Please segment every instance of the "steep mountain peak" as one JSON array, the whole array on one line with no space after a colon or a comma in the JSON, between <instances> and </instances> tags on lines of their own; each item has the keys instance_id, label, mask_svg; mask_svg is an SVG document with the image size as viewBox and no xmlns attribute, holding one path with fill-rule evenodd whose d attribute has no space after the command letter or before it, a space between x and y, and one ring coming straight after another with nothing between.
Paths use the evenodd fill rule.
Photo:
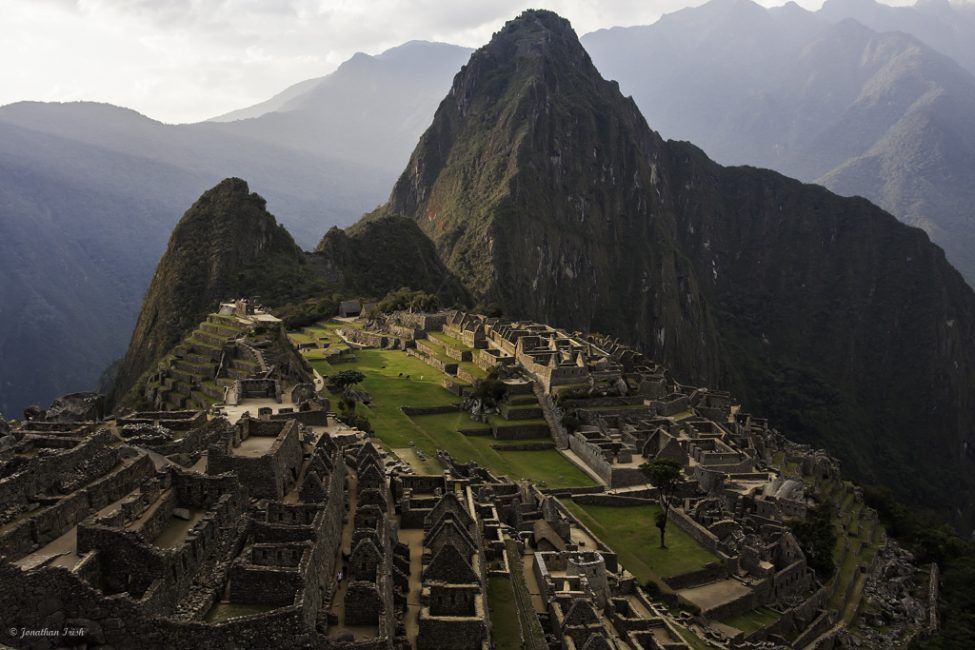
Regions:
<instances>
[{"instance_id":1,"label":"steep mountain peak","mask_svg":"<svg viewBox=\"0 0 975 650\"><path fill-rule=\"evenodd\" d=\"M616 83L602 79L568 22L550 11L528 11L506 24L487 45L476 51L460 72L394 188L388 203L371 215L371 219L398 214L415 221L434 242L447 267L468 287L476 301L504 304L512 316L556 321L568 327L603 330L612 323L626 323L628 333L650 323L668 330L702 331L700 301L693 300L684 310L661 312L664 301L650 294L638 301L617 301L623 286L614 283L625 271L618 265L627 259L640 259L626 284L661 276L667 294L678 286L677 276L687 276L674 256L672 214L653 215L668 180L656 158L664 145L658 135L649 129L632 100L622 96ZM713 360L697 357L687 363L713 371ZM650 239L662 244L649 252L637 243ZM680 343L671 348L675 357L689 350ZM611 273L593 273L594 267L611 266Z\"/></svg>"},{"instance_id":2,"label":"steep mountain peak","mask_svg":"<svg viewBox=\"0 0 975 650\"><path fill-rule=\"evenodd\" d=\"M621 96L617 84L602 79L568 21L547 10L529 10L507 23L493 37L489 43L473 53L469 61L455 77L449 93L436 112L433 123L421 139L408 166L394 188L387 210L379 213L398 213L416 218L427 217L424 229L435 231L434 239L470 217L468 206L457 212L440 210L456 198L464 201L490 186L493 201L505 190L517 190L510 180L533 165L550 163L598 138L590 137L593 129L608 127L631 129L643 121L632 101ZM478 167L477 173L450 179L439 175L447 167ZM597 154L592 148L579 152L582 158L593 162ZM594 113L605 116L600 124L592 123ZM425 202L425 215L416 211Z\"/></svg>"},{"instance_id":3,"label":"steep mountain peak","mask_svg":"<svg viewBox=\"0 0 975 650\"><path fill-rule=\"evenodd\" d=\"M249 262L251 258L265 251L280 252L300 256L302 252L289 234L266 209L266 200L256 193L251 193L247 182L239 178L227 178L203 194L190 210L186 212L174 229L169 248L203 237L213 240L213 253L219 255L221 263L228 262L236 265Z\"/></svg>"},{"instance_id":4,"label":"steep mountain peak","mask_svg":"<svg viewBox=\"0 0 975 650\"><path fill-rule=\"evenodd\" d=\"M227 178L204 193L184 215L175 228L146 294L127 353L120 367L113 393L114 400L122 399L137 382L140 376L224 299L245 295L260 296L284 302L302 293L313 280L307 271L304 255L290 235L266 209L266 202L260 195L251 192L247 183L239 178Z\"/></svg>"},{"instance_id":5,"label":"steep mountain peak","mask_svg":"<svg viewBox=\"0 0 975 650\"><path fill-rule=\"evenodd\" d=\"M516 18L507 22L494 36L489 43L477 51L471 59L472 64L481 59L487 58L501 61L523 59L551 59L556 56L563 57L563 61L572 64L584 62L590 64L589 57L568 20L551 11L544 9L529 9Z\"/></svg>"}]
</instances>

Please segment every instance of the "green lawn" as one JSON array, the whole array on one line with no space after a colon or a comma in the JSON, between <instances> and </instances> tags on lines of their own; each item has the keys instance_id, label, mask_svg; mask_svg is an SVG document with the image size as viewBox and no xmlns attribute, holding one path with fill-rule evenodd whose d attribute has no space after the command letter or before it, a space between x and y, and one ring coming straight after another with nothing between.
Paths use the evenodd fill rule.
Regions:
<instances>
[{"instance_id":1,"label":"green lawn","mask_svg":"<svg viewBox=\"0 0 975 650\"><path fill-rule=\"evenodd\" d=\"M316 338L309 334L304 331L292 331L287 334L288 338L297 343L308 343L315 342Z\"/></svg>"},{"instance_id":2,"label":"green lawn","mask_svg":"<svg viewBox=\"0 0 975 650\"><path fill-rule=\"evenodd\" d=\"M722 623L738 629L746 633L750 633L768 626L776 622L781 618L780 614L766 607L763 607L732 617L721 619Z\"/></svg>"},{"instance_id":3,"label":"green lawn","mask_svg":"<svg viewBox=\"0 0 975 650\"><path fill-rule=\"evenodd\" d=\"M589 477L554 449L532 452L493 450L490 445L498 442L491 435L472 437L458 433L459 428L488 427L472 421L464 412L408 417L401 411L400 406L440 406L458 403L458 398L440 385L443 374L416 358L396 350L365 349L356 351L356 360L333 368L324 361L309 358L310 363L324 375L339 369L357 369L366 376L361 386L372 397L369 405L358 405L358 411L369 419L379 439L389 448L417 447L432 457L438 449L444 449L460 462L475 461L494 472L515 479L528 478L551 487L588 486L595 484Z\"/></svg>"},{"instance_id":4,"label":"green lawn","mask_svg":"<svg viewBox=\"0 0 975 650\"><path fill-rule=\"evenodd\" d=\"M433 351L431 356L446 364L459 364L459 361L447 355L444 350L442 344L434 340L428 340L424 342L424 347Z\"/></svg>"},{"instance_id":5,"label":"green lawn","mask_svg":"<svg viewBox=\"0 0 975 650\"><path fill-rule=\"evenodd\" d=\"M693 633L688 629L680 625L675 625L676 630L683 640L694 650L711 650L715 647Z\"/></svg>"},{"instance_id":6,"label":"green lawn","mask_svg":"<svg viewBox=\"0 0 975 650\"><path fill-rule=\"evenodd\" d=\"M473 348L454 338L442 332L428 332L428 338L429 338L438 342L442 345L446 344L448 346L458 350L474 352L474 348Z\"/></svg>"},{"instance_id":7,"label":"green lawn","mask_svg":"<svg viewBox=\"0 0 975 650\"><path fill-rule=\"evenodd\" d=\"M718 558L673 524L667 525L666 534L667 549L659 549L659 533L654 524L655 516L659 509L657 505L630 506L624 507L585 505L567 499L562 502L584 524L616 552L622 565L643 583L653 580L666 589L659 579L702 568Z\"/></svg>"},{"instance_id":8,"label":"green lawn","mask_svg":"<svg viewBox=\"0 0 975 650\"><path fill-rule=\"evenodd\" d=\"M519 619L513 591L508 577L489 577L487 590L488 604L493 625L491 631L493 646L496 650L520 650L522 646Z\"/></svg>"},{"instance_id":9,"label":"green lawn","mask_svg":"<svg viewBox=\"0 0 975 650\"><path fill-rule=\"evenodd\" d=\"M400 406L438 406L456 403L459 399L440 385L442 374L416 358L399 351L371 349L356 350L355 361L339 364L337 370L357 369L366 376L361 386L373 399L368 406L360 405L359 410L370 420L379 438L389 447L406 447L417 437L415 427L407 416L400 410ZM310 363L324 375L332 373L336 369L323 361L310 359Z\"/></svg>"},{"instance_id":10,"label":"green lawn","mask_svg":"<svg viewBox=\"0 0 975 650\"><path fill-rule=\"evenodd\" d=\"M506 475L513 480L528 479L547 487L591 486L596 483L555 449L540 451L506 451L494 449L492 445L505 445L536 442L551 442L550 438L510 441L497 441L491 435L479 436L467 436L457 433L458 428L488 428L484 425L474 422L463 412L417 416L409 418L415 426L419 436L412 441L420 448L431 453L438 448L446 450L453 458L462 462L474 461L500 475Z\"/></svg>"},{"instance_id":11,"label":"green lawn","mask_svg":"<svg viewBox=\"0 0 975 650\"><path fill-rule=\"evenodd\" d=\"M466 370L473 376L478 379L487 379L488 373L472 362L457 362L458 368Z\"/></svg>"}]
</instances>

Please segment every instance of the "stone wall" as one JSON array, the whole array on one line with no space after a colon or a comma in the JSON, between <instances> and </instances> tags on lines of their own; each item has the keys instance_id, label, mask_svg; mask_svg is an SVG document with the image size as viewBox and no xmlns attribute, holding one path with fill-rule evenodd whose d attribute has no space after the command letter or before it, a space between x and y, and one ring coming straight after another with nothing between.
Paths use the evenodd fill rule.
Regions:
<instances>
[{"instance_id":1,"label":"stone wall","mask_svg":"<svg viewBox=\"0 0 975 650\"><path fill-rule=\"evenodd\" d=\"M550 437L550 431L547 424L519 424L500 426L492 425L492 431L495 438L501 440L513 440L544 437Z\"/></svg>"},{"instance_id":2,"label":"stone wall","mask_svg":"<svg viewBox=\"0 0 975 650\"><path fill-rule=\"evenodd\" d=\"M119 499L136 488L141 482L155 473L154 466L147 456L141 455L133 461L126 463L67 498L37 512L0 536L0 555L19 556L28 553L60 536L93 512Z\"/></svg>"},{"instance_id":3,"label":"stone wall","mask_svg":"<svg viewBox=\"0 0 975 650\"><path fill-rule=\"evenodd\" d=\"M428 365L448 375L455 375L457 371L457 364L453 362L448 363L428 354L422 353L412 349L408 349L406 353L419 359ZM417 342L418 347L423 343Z\"/></svg>"},{"instance_id":4,"label":"stone wall","mask_svg":"<svg viewBox=\"0 0 975 650\"><path fill-rule=\"evenodd\" d=\"M77 575L60 568L46 568L23 571L12 565L3 562L0 566L0 614L6 627L22 629L61 629L66 626L77 627L85 632L78 640L91 646L99 645L110 646L119 650L142 650L156 648L214 648L231 647L245 649L296 648L308 645L329 648L329 642L312 631L307 632L300 607L293 607L219 623L190 622L146 615L143 609L145 602L138 603L125 595L107 596L81 581ZM8 637L4 640L15 647L42 650L52 647L48 639L20 639ZM31 603L33 607L24 607L24 603Z\"/></svg>"},{"instance_id":5,"label":"stone wall","mask_svg":"<svg viewBox=\"0 0 975 650\"><path fill-rule=\"evenodd\" d=\"M690 536L698 543L714 553L718 553L720 541L711 533L706 529L695 521L688 515L678 508L670 508L668 511L668 520Z\"/></svg>"},{"instance_id":6,"label":"stone wall","mask_svg":"<svg viewBox=\"0 0 975 650\"><path fill-rule=\"evenodd\" d=\"M461 408L459 404L454 404L450 405L422 407L401 406L400 409L406 416L419 416L452 413L458 412Z\"/></svg>"},{"instance_id":7,"label":"stone wall","mask_svg":"<svg viewBox=\"0 0 975 650\"><path fill-rule=\"evenodd\" d=\"M293 420L307 426L314 426L323 427L328 425L328 401L324 408L312 410L301 411L281 412L270 415L269 420L274 421Z\"/></svg>"},{"instance_id":8,"label":"stone wall","mask_svg":"<svg viewBox=\"0 0 975 650\"><path fill-rule=\"evenodd\" d=\"M297 422L264 421L247 418L238 423L242 441L251 436L276 435L276 440L266 454L254 457L234 454L236 440L223 439L220 443L209 446L207 471L210 475L234 471L252 495L259 498L281 498L294 485L301 467L304 453L299 439Z\"/></svg>"},{"instance_id":9,"label":"stone wall","mask_svg":"<svg viewBox=\"0 0 975 650\"><path fill-rule=\"evenodd\" d=\"M206 412L197 410L188 411L155 411L137 412L119 419L119 424L157 424L173 431L188 431L206 422Z\"/></svg>"},{"instance_id":10,"label":"stone wall","mask_svg":"<svg viewBox=\"0 0 975 650\"><path fill-rule=\"evenodd\" d=\"M710 562L703 568L664 578L662 579L671 589L676 590L684 589L693 587L724 579L729 575L728 568L724 562Z\"/></svg>"},{"instance_id":11,"label":"stone wall","mask_svg":"<svg viewBox=\"0 0 975 650\"><path fill-rule=\"evenodd\" d=\"M610 484L612 473L612 462L606 459L601 449L589 444L587 440L576 433L574 433L568 436L569 448L582 459L584 463L606 483Z\"/></svg>"},{"instance_id":12,"label":"stone wall","mask_svg":"<svg viewBox=\"0 0 975 650\"><path fill-rule=\"evenodd\" d=\"M644 497L624 496L601 493L599 494L579 494L572 497L573 501L581 504L588 505L623 507L629 507L651 505L656 503L656 499Z\"/></svg>"},{"instance_id":13,"label":"stone wall","mask_svg":"<svg viewBox=\"0 0 975 650\"><path fill-rule=\"evenodd\" d=\"M533 443L497 444L490 445L492 449L503 451L544 451L556 448L555 447L554 442L537 442Z\"/></svg>"},{"instance_id":14,"label":"stone wall","mask_svg":"<svg viewBox=\"0 0 975 650\"><path fill-rule=\"evenodd\" d=\"M140 532L109 527L91 519L79 525L77 532L77 552L80 556L92 550L99 551L100 583L113 592L126 592L139 596L145 593L154 582L161 581L166 590L159 597L168 609L175 607L193 582L197 569L222 542L221 529L234 529L244 510L243 497L238 494L224 494L189 531L177 547L165 549L157 548Z\"/></svg>"},{"instance_id":15,"label":"stone wall","mask_svg":"<svg viewBox=\"0 0 975 650\"><path fill-rule=\"evenodd\" d=\"M720 619L738 615L752 610L761 605L761 600L758 590L742 594L739 598L722 603L710 609L703 612L708 618L715 619Z\"/></svg>"},{"instance_id":16,"label":"stone wall","mask_svg":"<svg viewBox=\"0 0 975 650\"><path fill-rule=\"evenodd\" d=\"M487 634L487 624L483 616L479 617L443 617L433 616L428 613L420 621L421 628L417 646L419 650L482 650L484 639Z\"/></svg>"},{"instance_id":17,"label":"stone wall","mask_svg":"<svg viewBox=\"0 0 975 650\"><path fill-rule=\"evenodd\" d=\"M109 444L117 440L109 430L102 429L84 439L77 445L54 455L35 458L26 469L0 480L0 510L31 501L35 495L56 492L56 488L68 474L79 470L86 471L86 465L94 458L107 452L114 453L115 462L118 458L118 452ZM97 474L89 478L97 478Z\"/></svg>"}]
</instances>

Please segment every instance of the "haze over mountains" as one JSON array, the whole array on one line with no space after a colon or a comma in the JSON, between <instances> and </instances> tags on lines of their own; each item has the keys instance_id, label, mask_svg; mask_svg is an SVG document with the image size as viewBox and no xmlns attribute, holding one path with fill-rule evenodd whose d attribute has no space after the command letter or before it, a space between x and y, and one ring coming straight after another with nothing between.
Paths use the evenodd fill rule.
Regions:
<instances>
[{"instance_id":1,"label":"haze over mountains","mask_svg":"<svg viewBox=\"0 0 975 650\"><path fill-rule=\"evenodd\" d=\"M822 183L840 194L865 196L910 224L921 227L946 250L949 258L973 284L975 273L975 151L975 75L906 32L877 33L843 14L902 17L875 23L918 28L919 34L950 46L945 49L965 55L975 47L975 9L944 6L898 9L867 2L829 2L819 13L808 12L793 4L767 10L747 0L716 0L704 6L667 15L653 26L611 29L591 34L582 39L601 73L620 82L623 93L632 94L646 117L665 137L692 141L722 163L768 167L807 181ZM941 37L932 25L940 25L958 38ZM953 20L933 20L952 11Z\"/></svg>"},{"instance_id":2,"label":"haze over mountains","mask_svg":"<svg viewBox=\"0 0 975 650\"><path fill-rule=\"evenodd\" d=\"M300 246L308 250L331 225L347 225L382 201L470 50L454 46L413 41L378 56L356 55L331 75L299 84L262 104L194 125L166 126L124 109L94 104L19 104L0 108L0 274L11 279L0 289L5 330L0 338L0 410L14 415L29 402L43 402L58 393L93 386L97 369L122 355L144 290L175 221L202 191L226 176L241 176L264 197ZM719 0L666 17L654 26L594 33L582 39L604 77L619 79L623 93L632 95L652 127L668 138L690 139L721 162L765 165L808 180L820 179L838 192L865 194L910 223L922 224L970 279L972 240L973 145L971 51L971 9L930 3L922 7L894 9L869 2L831 2L814 14L792 5L770 11L740 0ZM879 30L891 25L914 34L879 34L843 18L852 15Z\"/></svg>"},{"instance_id":3,"label":"haze over mountains","mask_svg":"<svg viewBox=\"0 0 975 650\"><path fill-rule=\"evenodd\" d=\"M347 225L381 201L469 50L450 45L410 43L373 58L359 53L330 76L304 84L306 92L278 113L227 124L164 125L127 109L92 103L50 104L27 102L0 107L0 277L0 315L4 324L0 339L0 412L16 415L27 403L44 403L59 393L95 386L100 371L124 353L143 294L175 221L203 191L228 175L246 177L270 200L301 247L311 249L330 225Z\"/></svg>"}]
</instances>

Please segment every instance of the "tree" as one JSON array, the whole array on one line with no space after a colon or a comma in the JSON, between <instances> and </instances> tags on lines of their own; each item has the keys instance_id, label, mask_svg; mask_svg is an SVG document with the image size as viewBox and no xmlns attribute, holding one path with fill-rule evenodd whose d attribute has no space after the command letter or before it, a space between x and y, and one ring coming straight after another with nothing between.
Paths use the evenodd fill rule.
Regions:
<instances>
[{"instance_id":1,"label":"tree","mask_svg":"<svg viewBox=\"0 0 975 650\"><path fill-rule=\"evenodd\" d=\"M408 310L415 312L427 312L436 311L440 305L440 300L437 295L420 291L413 291L405 286L401 288L390 292L377 304L379 311L390 313L395 311Z\"/></svg>"},{"instance_id":2,"label":"tree","mask_svg":"<svg viewBox=\"0 0 975 650\"><path fill-rule=\"evenodd\" d=\"M658 459L641 465L641 469L652 485L657 488L660 496L661 511L655 516L655 526L660 530L660 548L665 549L665 534L668 514L670 505L668 498L674 494L680 483L682 467L679 463L668 459Z\"/></svg>"},{"instance_id":3,"label":"tree","mask_svg":"<svg viewBox=\"0 0 975 650\"><path fill-rule=\"evenodd\" d=\"M832 553L837 541L834 527L832 523L834 512L831 502L823 502L808 511L805 520L787 522L804 553L809 567L815 570L818 578L825 582L834 574L836 568Z\"/></svg>"},{"instance_id":4,"label":"tree","mask_svg":"<svg viewBox=\"0 0 975 650\"><path fill-rule=\"evenodd\" d=\"M335 393L347 393L352 386L363 381L365 377L361 372L354 370L343 370L329 377L327 382L329 390Z\"/></svg>"},{"instance_id":5,"label":"tree","mask_svg":"<svg viewBox=\"0 0 975 650\"><path fill-rule=\"evenodd\" d=\"M486 378L477 383L473 393L474 397L479 398L484 406L493 407L497 406L505 397L508 390L507 386L499 377L497 369L492 369Z\"/></svg>"}]
</instances>

